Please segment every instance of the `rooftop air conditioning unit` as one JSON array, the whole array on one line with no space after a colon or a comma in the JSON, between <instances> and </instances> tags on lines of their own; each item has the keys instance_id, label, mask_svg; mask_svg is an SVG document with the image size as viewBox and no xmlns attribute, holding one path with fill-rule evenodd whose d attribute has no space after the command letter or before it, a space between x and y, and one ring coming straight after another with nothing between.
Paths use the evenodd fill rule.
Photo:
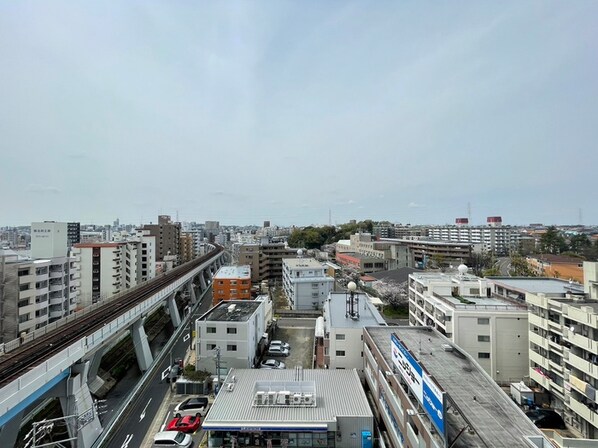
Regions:
<instances>
[{"instance_id":1,"label":"rooftop air conditioning unit","mask_svg":"<svg viewBox=\"0 0 598 448\"><path fill-rule=\"evenodd\" d=\"M264 405L266 401L266 396L264 391L258 391L255 396L255 404L258 405Z\"/></svg>"},{"instance_id":2,"label":"rooftop air conditioning unit","mask_svg":"<svg viewBox=\"0 0 598 448\"><path fill-rule=\"evenodd\" d=\"M292 404L297 405L301 404L303 399L303 398L302 394L298 393L296 393L293 395Z\"/></svg>"},{"instance_id":3,"label":"rooftop air conditioning unit","mask_svg":"<svg viewBox=\"0 0 598 448\"><path fill-rule=\"evenodd\" d=\"M315 403L314 398L315 397L311 394L304 394L303 397L303 403L307 405L312 405Z\"/></svg>"},{"instance_id":4,"label":"rooftop air conditioning unit","mask_svg":"<svg viewBox=\"0 0 598 448\"><path fill-rule=\"evenodd\" d=\"M276 401L277 392L271 391L270 390L267 394L267 404L269 405L273 405L277 402Z\"/></svg>"}]
</instances>

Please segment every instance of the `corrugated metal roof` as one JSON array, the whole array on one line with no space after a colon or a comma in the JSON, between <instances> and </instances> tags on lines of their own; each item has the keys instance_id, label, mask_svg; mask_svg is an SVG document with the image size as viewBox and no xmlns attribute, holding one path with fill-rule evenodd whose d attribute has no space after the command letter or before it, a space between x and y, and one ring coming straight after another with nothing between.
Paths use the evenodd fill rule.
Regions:
<instances>
[{"instance_id":1,"label":"corrugated metal roof","mask_svg":"<svg viewBox=\"0 0 598 448\"><path fill-rule=\"evenodd\" d=\"M203 423L204 429L231 428L274 428L284 423L284 427L325 428L334 429L337 416L373 417L356 370L303 369L299 375L295 369L286 370L250 369L231 369L224 386L216 398ZM290 382L296 381L298 375L303 382L311 382L315 383L316 407L306 407L283 406L275 407L255 407L254 402L256 384L260 383L260 388L267 381ZM235 379L233 390L228 392L226 385L234 375Z\"/></svg>"}]
</instances>

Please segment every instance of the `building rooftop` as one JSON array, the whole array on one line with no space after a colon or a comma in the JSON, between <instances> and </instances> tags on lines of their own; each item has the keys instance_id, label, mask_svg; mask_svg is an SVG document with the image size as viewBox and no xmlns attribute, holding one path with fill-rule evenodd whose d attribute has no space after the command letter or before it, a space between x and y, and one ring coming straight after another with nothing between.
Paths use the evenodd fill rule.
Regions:
<instances>
[{"instance_id":1,"label":"building rooftop","mask_svg":"<svg viewBox=\"0 0 598 448\"><path fill-rule=\"evenodd\" d=\"M506 288L518 291L523 293L528 292L536 294L541 293L549 295L564 295L571 292L578 293L583 293L583 286L578 284L554 278L538 278L516 277L488 277L488 280L497 285L500 285Z\"/></svg>"},{"instance_id":2,"label":"building rooftop","mask_svg":"<svg viewBox=\"0 0 598 448\"><path fill-rule=\"evenodd\" d=\"M428 327L393 327L370 327L366 329L390 366L393 366L391 335L396 334L402 343L448 396L447 401L446 424L449 440L454 442L454 447L465 448L496 446L513 448L518 447L529 448L528 437L542 437L542 433L479 365L467 354L438 332ZM469 426L474 432L465 431L457 438L458 433ZM446 346L451 346L453 351L444 351ZM402 376L396 369L396 376Z\"/></svg>"},{"instance_id":3,"label":"building rooftop","mask_svg":"<svg viewBox=\"0 0 598 448\"><path fill-rule=\"evenodd\" d=\"M359 300L355 309L359 314L359 319L354 319L349 316L345 317L347 313L347 300L349 297L349 293L337 293L331 292L324 305L326 322L326 328L363 328L367 326L386 325L386 322L364 292L354 293Z\"/></svg>"},{"instance_id":4,"label":"building rooftop","mask_svg":"<svg viewBox=\"0 0 598 448\"><path fill-rule=\"evenodd\" d=\"M407 281L410 274L417 272L421 272L421 270L409 267L403 267L398 269L386 271L380 271L369 274L371 276L377 279L386 281L390 281L398 283L402 283Z\"/></svg>"},{"instance_id":5,"label":"building rooftop","mask_svg":"<svg viewBox=\"0 0 598 448\"><path fill-rule=\"evenodd\" d=\"M234 322L240 322L247 321L263 302L262 301L244 300L231 300L229 301L223 301L198 318L198 320L209 321Z\"/></svg>"},{"instance_id":6,"label":"building rooftop","mask_svg":"<svg viewBox=\"0 0 598 448\"><path fill-rule=\"evenodd\" d=\"M238 428L305 429L318 430L335 429L335 423L338 415L374 418L356 370L290 369L285 370L273 369L231 369L225 381L222 391L217 396L202 425L205 430L234 430ZM315 395L315 406L254 406L257 391L267 392L271 391L276 392L287 391L292 393L305 392ZM230 392L226 386L230 383L234 384Z\"/></svg>"},{"instance_id":7,"label":"building rooftop","mask_svg":"<svg viewBox=\"0 0 598 448\"><path fill-rule=\"evenodd\" d=\"M219 279L250 279L250 265L242 265L240 266L224 266L220 268L214 276L214 280Z\"/></svg>"},{"instance_id":8,"label":"building rooftop","mask_svg":"<svg viewBox=\"0 0 598 448\"><path fill-rule=\"evenodd\" d=\"M282 261L292 269L324 269L323 265L318 261L312 258L284 258Z\"/></svg>"}]
</instances>

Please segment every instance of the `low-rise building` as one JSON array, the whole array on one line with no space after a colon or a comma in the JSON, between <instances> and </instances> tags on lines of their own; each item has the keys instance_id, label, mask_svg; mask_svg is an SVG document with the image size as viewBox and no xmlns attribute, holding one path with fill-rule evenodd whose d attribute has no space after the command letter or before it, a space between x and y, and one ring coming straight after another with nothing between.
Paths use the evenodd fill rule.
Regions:
<instances>
[{"instance_id":1,"label":"low-rise building","mask_svg":"<svg viewBox=\"0 0 598 448\"><path fill-rule=\"evenodd\" d=\"M409 323L414 326L432 326L472 356L495 381L504 384L521 380L528 375L528 312L525 302L515 299L498 297L492 294L492 288L486 279L468 274L466 266L461 265L457 274L446 274L434 272L422 272L409 275Z\"/></svg>"},{"instance_id":2,"label":"low-rise building","mask_svg":"<svg viewBox=\"0 0 598 448\"><path fill-rule=\"evenodd\" d=\"M344 293L330 293L324 305L323 316L324 320L323 345L323 364L331 369L355 369L361 378L363 375L363 352L362 348L363 334L363 329L368 326L387 326L385 321L366 293L348 291Z\"/></svg>"},{"instance_id":3,"label":"low-rise building","mask_svg":"<svg viewBox=\"0 0 598 448\"><path fill-rule=\"evenodd\" d=\"M217 374L216 365L218 359L220 366L220 374L225 375L229 368L251 368L258 362L258 347L265 342L266 322L266 301L242 300L233 300L221 302L209 310L195 321L196 339L196 368Z\"/></svg>"},{"instance_id":4,"label":"low-rise building","mask_svg":"<svg viewBox=\"0 0 598 448\"><path fill-rule=\"evenodd\" d=\"M572 280L583 284L583 259L563 255L541 254L540 255L528 256L526 260L531 269L539 276L544 277L552 277L567 280Z\"/></svg>"},{"instance_id":5,"label":"low-rise building","mask_svg":"<svg viewBox=\"0 0 598 448\"><path fill-rule=\"evenodd\" d=\"M202 428L208 432L208 446L232 448L241 447L306 447L373 448L375 435L374 418L357 373L353 370L293 369L232 369L226 379L222 392L218 394L208 414L202 423Z\"/></svg>"},{"instance_id":6,"label":"low-rise building","mask_svg":"<svg viewBox=\"0 0 598 448\"><path fill-rule=\"evenodd\" d=\"M520 448L547 448L552 446L542 433L467 352L461 349L432 327L366 327L363 338L365 380L372 394L381 426L380 430L385 446L432 448L442 447L463 448L501 447Z\"/></svg>"},{"instance_id":7,"label":"low-rise building","mask_svg":"<svg viewBox=\"0 0 598 448\"><path fill-rule=\"evenodd\" d=\"M313 309L321 309L323 304L333 287L334 282L334 278L330 277L325 274L325 268L323 264L311 258L288 258L283 260L283 289L292 309L300 310Z\"/></svg>"},{"instance_id":8,"label":"low-rise building","mask_svg":"<svg viewBox=\"0 0 598 448\"><path fill-rule=\"evenodd\" d=\"M247 300L251 299L251 269L248 265L241 266L222 266L213 277L213 306L222 301L235 300Z\"/></svg>"}]
</instances>

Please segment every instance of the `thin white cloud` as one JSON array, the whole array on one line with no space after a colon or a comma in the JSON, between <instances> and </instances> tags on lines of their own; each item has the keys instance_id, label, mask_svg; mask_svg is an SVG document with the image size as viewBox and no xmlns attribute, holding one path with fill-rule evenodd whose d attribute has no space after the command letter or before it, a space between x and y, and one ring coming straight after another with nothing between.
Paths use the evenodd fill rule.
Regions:
<instances>
[{"instance_id":1,"label":"thin white cloud","mask_svg":"<svg viewBox=\"0 0 598 448\"><path fill-rule=\"evenodd\" d=\"M414 202L410 202L408 205L409 208L423 208L427 206L425 204L421 204Z\"/></svg>"},{"instance_id":2,"label":"thin white cloud","mask_svg":"<svg viewBox=\"0 0 598 448\"><path fill-rule=\"evenodd\" d=\"M60 194L62 191L58 188L51 186L45 186L37 184L32 184L27 187L26 191L29 192L33 193L52 194Z\"/></svg>"}]
</instances>

